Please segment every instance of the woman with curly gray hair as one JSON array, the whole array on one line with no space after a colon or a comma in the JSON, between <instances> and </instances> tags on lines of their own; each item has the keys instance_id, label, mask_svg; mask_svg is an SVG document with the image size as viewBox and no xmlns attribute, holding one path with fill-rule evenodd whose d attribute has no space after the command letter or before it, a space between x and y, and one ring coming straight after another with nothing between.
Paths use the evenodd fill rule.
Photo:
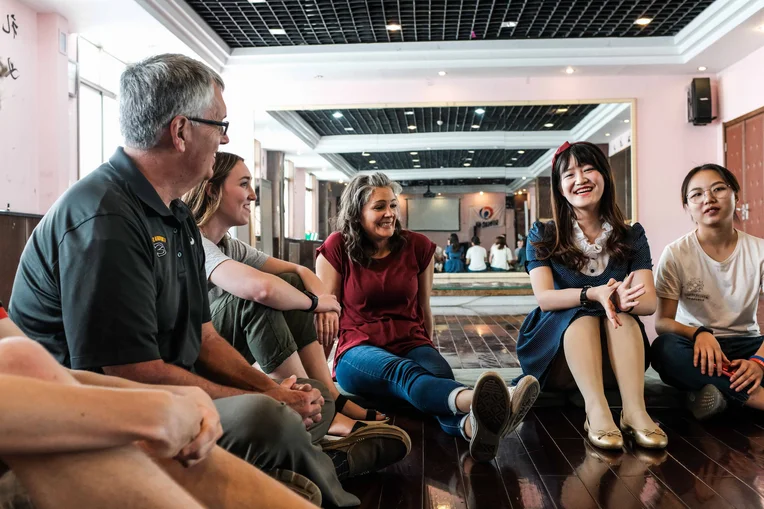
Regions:
<instances>
[{"instance_id":1,"label":"woman with curly gray hair","mask_svg":"<svg viewBox=\"0 0 764 509\"><path fill-rule=\"evenodd\" d=\"M405 400L421 411L436 418L444 431L454 436L462 436L470 442L470 454L478 461L489 461L495 457L501 439L516 427L533 404L539 392L538 382L532 377L524 377L515 388L509 390L496 372L483 373L473 390L456 382L449 364L432 345L433 321L430 305L435 245L424 235L403 229L399 220L398 195L402 188L381 172L370 175L357 175L344 190L337 220L338 231L329 236L318 250L317 273L326 288L338 298L343 309L335 367L336 379L344 389L371 399L391 396Z\"/></svg>"}]
</instances>

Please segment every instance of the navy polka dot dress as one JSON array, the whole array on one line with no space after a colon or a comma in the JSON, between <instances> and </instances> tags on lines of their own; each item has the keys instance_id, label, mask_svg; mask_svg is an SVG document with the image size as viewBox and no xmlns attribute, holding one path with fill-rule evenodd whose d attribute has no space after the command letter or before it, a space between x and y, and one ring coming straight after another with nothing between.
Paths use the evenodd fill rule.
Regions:
<instances>
[{"instance_id":1,"label":"navy polka dot dress","mask_svg":"<svg viewBox=\"0 0 764 509\"><path fill-rule=\"evenodd\" d=\"M528 315L521 326L517 342L517 355L524 374L534 375L543 387L548 369L555 357L561 349L563 334L574 320L582 316L590 316L605 317L605 310L598 304L594 304L591 308L575 307L567 310L543 311L538 307ZM631 237L633 252L631 260L617 263L612 256L604 272L597 276L588 276L576 270L549 260L538 260L532 243L543 238L545 227L554 227L552 222L545 224L536 222L530 232L526 246L527 261L525 265L528 272L537 267L546 266L552 270L555 289L582 288L586 285L595 286L606 284L610 278L622 281L630 272L642 269L652 270L652 263L649 246L643 227L638 222L631 226ZM647 345L647 339L643 325L635 315L643 335L643 339Z\"/></svg>"}]
</instances>

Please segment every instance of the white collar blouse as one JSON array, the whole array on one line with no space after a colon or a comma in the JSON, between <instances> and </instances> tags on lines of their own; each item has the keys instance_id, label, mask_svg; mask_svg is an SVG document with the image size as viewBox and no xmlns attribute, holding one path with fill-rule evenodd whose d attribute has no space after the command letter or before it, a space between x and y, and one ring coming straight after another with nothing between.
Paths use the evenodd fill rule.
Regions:
<instances>
[{"instance_id":1,"label":"white collar blouse","mask_svg":"<svg viewBox=\"0 0 764 509\"><path fill-rule=\"evenodd\" d=\"M609 262L610 255L606 248L607 242L613 228L608 222L602 222L602 230L599 236L595 239L594 243L590 243L588 239L580 227L577 221L573 220L573 240L575 244L584 254L588 260L586 264L580 271L583 274L590 276L597 276L602 274L605 270Z\"/></svg>"}]
</instances>

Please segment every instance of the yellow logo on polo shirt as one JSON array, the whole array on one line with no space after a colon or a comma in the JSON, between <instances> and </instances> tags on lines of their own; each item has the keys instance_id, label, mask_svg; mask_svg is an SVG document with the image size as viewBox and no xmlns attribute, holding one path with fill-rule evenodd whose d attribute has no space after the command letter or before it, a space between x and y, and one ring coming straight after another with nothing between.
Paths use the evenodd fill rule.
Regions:
<instances>
[{"instance_id":1,"label":"yellow logo on polo shirt","mask_svg":"<svg viewBox=\"0 0 764 509\"><path fill-rule=\"evenodd\" d=\"M158 257L164 257L167 253L165 244L168 240L163 236L155 236L151 238Z\"/></svg>"}]
</instances>

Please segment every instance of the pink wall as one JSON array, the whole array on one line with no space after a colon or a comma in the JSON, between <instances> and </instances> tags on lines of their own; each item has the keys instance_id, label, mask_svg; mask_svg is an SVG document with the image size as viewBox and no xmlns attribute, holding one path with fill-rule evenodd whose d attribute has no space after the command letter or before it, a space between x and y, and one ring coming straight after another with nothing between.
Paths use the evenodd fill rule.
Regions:
<instances>
[{"instance_id":1,"label":"pink wall","mask_svg":"<svg viewBox=\"0 0 764 509\"><path fill-rule=\"evenodd\" d=\"M6 64L9 57L18 69L18 79L14 80L10 78L0 79L0 209L5 209L9 202L11 210L30 212L38 212L38 181L38 136L37 123L40 119L37 91L38 81L38 48L37 13L16 0L0 0L0 24L5 24L7 15L14 14L18 27L16 39L0 30L0 58Z\"/></svg>"},{"instance_id":2,"label":"pink wall","mask_svg":"<svg viewBox=\"0 0 764 509\"><path fill-rule=\"evenodd\" d=\"M718 92L719 116L722 122L726 122L764 106L764 55L764 46L738 62L721 71L718 76Z\"/></svg>"},{"instance_id":3,"label":"pink wall","mask_svg":"<svg viewBox=\"0 0 764 509\"><path fill-rule=\"evenodd\" d=\"M467 242L471 240L474 223L471 219L470 207L479 207L487 205L493 205L500 206L505 211L504 226L498 226L482 228L479 235L482 245L487 248L494 242L495 237L502 234L506 235L508 239L512 239L514 235L514 211L505 209L505 193L487 193L482 196L478 193L457 194L444 192L443 196L449 198L460 198L460 230L452 232L436 232L432 231L422 232L424 234L439 246L444 247L451 233L457 233L460 242ZM399 199L401 220L403 225L407 225L407 198L418 198L401 194Z\"/></svg>"},{"instance_id":4,"label":"pink wall","mask_svg":"<svg viewBox=\"0 0 764 509\"><path fill-rule=\"evenodd\" d=\"M0 154L2 161L0 168L0 207L4 209L9 202L11 210L32 213L44 213L68 186L72 171L70 159L72 126L67 88L67 56L59 52L59 32L67 34L67 21L56 14L39 14L16 0L0 0L0 24L4 23L7 15L14 13L18 27L16 39L0 30L0 55L5 61L9 56L19 70L17 80L6 78L0 82Z\"/></svg>"}]
</instances>

